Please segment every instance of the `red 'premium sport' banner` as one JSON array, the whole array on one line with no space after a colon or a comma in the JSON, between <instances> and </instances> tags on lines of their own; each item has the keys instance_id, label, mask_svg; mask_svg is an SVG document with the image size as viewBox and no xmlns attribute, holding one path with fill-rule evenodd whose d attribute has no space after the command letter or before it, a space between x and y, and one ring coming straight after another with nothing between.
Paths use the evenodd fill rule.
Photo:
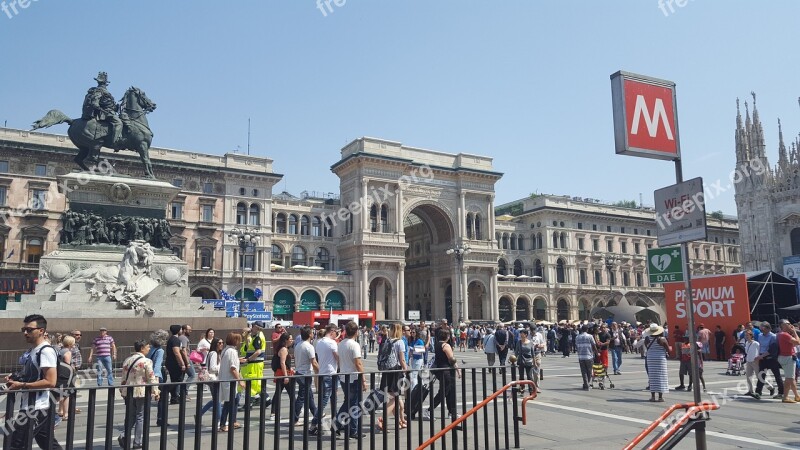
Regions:
<instances>
[{"instance_id":1,"label":"red 'premium sport' banner","mask_svg":"<svg viewBox=\"0 0 800 450\"><path fill-rule=\"evenodd\" d=\"M693 278L692 283L694 310L694 322L696 326L703 325L714 333L717 325L721 326L726 335L725 351L728 356L733 344L732 333L736 326L750 321L750 313L746 274L730 274L732 275L713 276ZM670 339L675 325L679 325L681 330L685 331L688 324L688 318L685 306L685 283L664 283L667 319ZM716 357L715 352L713 334L710 344L712 357Z\"/></svg>"}]
</instances>

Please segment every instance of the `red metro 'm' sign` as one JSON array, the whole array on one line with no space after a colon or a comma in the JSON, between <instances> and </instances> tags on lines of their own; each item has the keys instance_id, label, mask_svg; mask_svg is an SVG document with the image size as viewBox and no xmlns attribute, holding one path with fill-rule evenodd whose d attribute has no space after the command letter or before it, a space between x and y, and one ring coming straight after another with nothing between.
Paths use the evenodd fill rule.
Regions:
<instances>
[{"instance_id":1,"label":"red metro 'm' sign","mask_svg":"<svg viewBox=\"0 0 800 450\"><path fill-rule=\"evenodd\" d=\"M670 160L680 160L680 155L677 124L677 114L675 96L675 83L620 71L611 76L616 152L620 154Z\"/></svg>"}]
</instances>

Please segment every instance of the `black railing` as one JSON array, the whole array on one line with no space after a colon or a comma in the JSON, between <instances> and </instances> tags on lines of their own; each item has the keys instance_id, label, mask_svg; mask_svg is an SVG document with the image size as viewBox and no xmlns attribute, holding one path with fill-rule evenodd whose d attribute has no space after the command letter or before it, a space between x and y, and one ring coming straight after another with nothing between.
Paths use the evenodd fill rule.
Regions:
<instances>
[{"instance_id":1,"label":"black railing","mask_svg":"<svg viewBox=\"0 0 800 450\"><path fill-rule=\"evenodd\" d=\"M421 388L412 392L406 377L399 383L404 400L407 425L401 420L399 407L390 412L387 406L390 396L381 386L381 377L391 373L341 374L337 378L347 386L357 382L359 389L343 389L340 382L332 391L317 429L322 432L312 433L316 422L309 408L313 396L317 408L322 405L325 393L323 387L330 380L318 375L289 377L283 393L274 397L276 383L285 381L271 377L245 380L242 395L237 392L238 382L169 383L144 386L144 399L125 402L120 394L120 387L85 387L70 389L67 404L67 419L56 426L54 414L47 414L52 438L68 450L80 448L114 448L123 429L127 431L120 443L126 449L134 448L136 409L143 407L142 449L200 449L204 448L287 449L415 449L450 424L453 419L450 413L462 415L516 377L516 367L458 369L460 377L448 375L438 369L422 370L417 381ZM435 444L443 449L497 448L518 448L520 422L518 388L514 387L499 395ZM18 401L22 396L34 396L36 391L2 391L0 401L5 401L5 421L0 439L4 450L11 448L10 430L26 427L31 431L35 421L28 420L33 413L20 413ZM297 414L303 423L294 423L296 396L301 383L317 386L315 393L306 388L307 395L298 403L303 409ZM220 425L220 401L234 406L236 419ZM190 401L178 400L174 406L170 401L170 391L181 392L183 385L194 398ZM454 410L448 411L446 395L441 393L441 401L434 409L432 404L439 391L447 392L451 389ZM200 412L208 401L212 402L210 421ZM253 398L254 387L260 387L260 392L268 391L272 406L263 395ZM350 439L348 423L357 420L357 435ZM57 411L57 397L50 394L50 411ZM228 383L226 398L219 398L221 383ZM126 398L133 398L134 386L125 386ZM157 402L152 396L156 385L162 394ZM345 414L337 415L342 404L356 406L344 409ZM160 423L154 424L153 415L161 416ZM331 427L340 428L339 433L329 431ZM270 411L275 411L274 421L270 420ZM365 380L367 391L360 388ZM29 443L34 436L28 432ZM434 418L429 421L428 410Z\"/></svg>"}]
</instances>

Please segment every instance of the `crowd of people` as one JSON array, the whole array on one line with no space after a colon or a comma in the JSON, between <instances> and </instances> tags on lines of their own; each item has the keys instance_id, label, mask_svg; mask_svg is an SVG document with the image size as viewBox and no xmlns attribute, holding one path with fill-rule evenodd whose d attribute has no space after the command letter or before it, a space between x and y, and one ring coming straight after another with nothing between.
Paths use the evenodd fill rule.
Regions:
<instances>
[{"instance_id":1,"label":"crowd of people","mask_svg":"<svg viewBox=\"0 0 800 450\"><path fill-rule=\"evenodd\" d=\"M563 359L576 352L585 391L591 388L597 376L620 375L624 354L644 357L651 402L662 402L669 388L667 359L678 358L680 384L674 390L692 390L691 361L694 347L699 365L699 380L704 391L703 363L711 358L712 341L718 360L725 360L726 343L732 338L731 361L741 361L750 396L760 400L765 384L772 395L786 403L800 402L796 379L800 371L800 339L793 324L782 319L775 334L770 323L747 323L728 334L718 326L713 333L701 323L696 329L697 342L692 346L688 332L675 325L670 336L666 326L595 320L539 326L534 323L450 326L446 320L437 323L404 324L400 322L371 327L356 324L295 327L288 329L277 323L270 336L271 347L265 336L266 323L256 320L240 332L229 332L224 339L208 328L194 345L191 325L172 325L169 330L155 330L147 340L137 340L122 365L120 394L124 397L132 427L118 435L119 445L141 448L147 393L157 405L156 426L165 426L166 406L190 400L188 384L165 384L162 393L157 386L167 382L220 381L206 385L211 397L199 412L197 420L213 408L218 422L212 425L219 431L242 427L236 420L237 412L258 405L270 409L269 420L275 420L277 401L285 392L293 407L292 423L301 424L306 414L310 414L309 434L318 435L334 432L353 438L362 437L360 416L342 421L361 399L377 395L397 427L406 428L435 381L439 390L422 416L430 420L436 407L444 402L451 420L457 420L455 380L461 376L455 352L484 352L487 366L514 366L520 380L531 380L528 394L541 393L542 357L561 353ZM9 391L56 387L57 378L54 369L63 363L79 371L85 362L96 369L97 386L115 386L113 363L118 357L117 343L104 326L100 328L84 361L81 348L82 331L48 334L46 319L38 314L25 317L22 331L31 347L20 360L23 370L6 378ZM49 440L49 398L39 394L29 412L36 443ZM376 352L381 379L379 390L369 393L363 361ZM57 396L56 425L68 415L67 395ZM274 393L261 392L262 382L249 382L273 375ZM332 401L339 410L334 420L325 422L325 410ZM24 442L28 427L20 427L12 437L12 442ZM436 380L423 378L423 369L430 368ZM265 362L271 348L270 373L265 373ZM377 428L384 431L388 426L379 418ZM774 384L767 379L767 372L773 374ZM341 388L344 396L333 395Z\"/></svg>"}]
</instances>

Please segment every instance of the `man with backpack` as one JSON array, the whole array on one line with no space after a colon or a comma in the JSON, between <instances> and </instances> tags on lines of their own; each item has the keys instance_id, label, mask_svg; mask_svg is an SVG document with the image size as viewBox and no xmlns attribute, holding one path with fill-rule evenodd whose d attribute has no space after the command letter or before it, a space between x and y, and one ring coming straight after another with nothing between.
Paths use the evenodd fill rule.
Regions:
<instances>
[{"instance_id":1,"label":"man with backpack","mask_svg":"<svg viewBox=\"0 0 800 450\"><path fill-rule=\"evenodd\" d=\"M26 353L22 371L6 377L6 390L11 391L38 389L52 389L57 386L58 378L59 357L55 348L46 341L45 336L47 328L47 321L43 316L36 314L27 316L23 320L25 326L21 329L27 342L34 347ZM7 418L3 428L4 433L11 432L11 449L26 449L30 432L34 433L33 438L41 449L62 449L52 434L54 429L50 427L50 417L52 413L50 391L41 391L37 393L22 393L21 404L21 409L13 419ZM48 447L51 437L53 441L52 447ZM29 405L33 400L33 406Z\"/></svg>"}]
</instances>

